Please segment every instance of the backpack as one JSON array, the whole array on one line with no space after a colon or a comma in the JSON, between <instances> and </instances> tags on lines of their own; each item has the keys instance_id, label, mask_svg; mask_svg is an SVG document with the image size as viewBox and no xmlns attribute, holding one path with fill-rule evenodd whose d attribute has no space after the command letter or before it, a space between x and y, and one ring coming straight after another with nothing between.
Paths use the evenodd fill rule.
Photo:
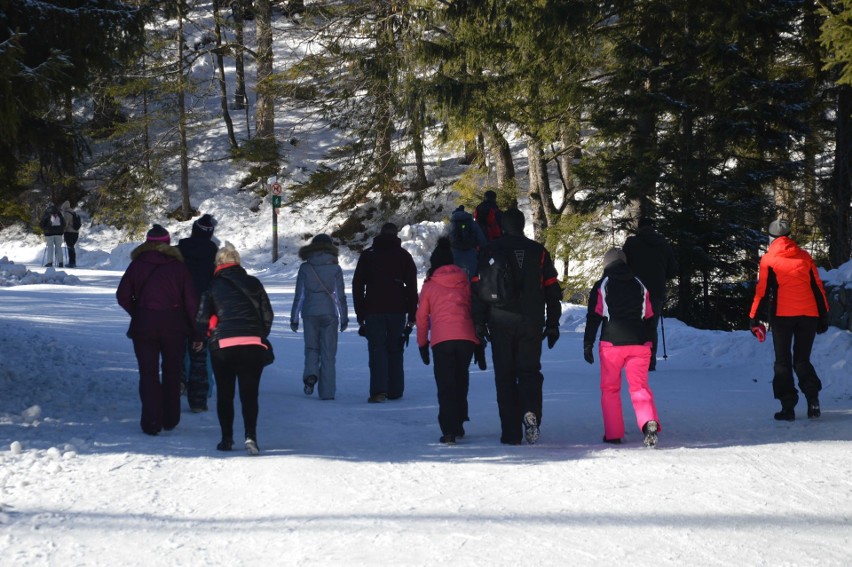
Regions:
<instances>
[{"instance_id":1,"label":"backpack","mask_svg":"<svg viewBox=\"0 0 852 567\"><path fill-rule=\"evenodd\" d=\"M475 248L477 244L477 239L473 229L473 220L469 218L463 219L459 219L452 221L453 224L450 236L451 246L458 249L465 250L469 250Z\"/></svg>"},{"instance_id":2,"label":"backpack","mask_svg":"<svg viewBox=\"0 0 852 567\"><path fill-rule=\"evenodd\" d=\"M489 246L481 252L478 264L478 297L485 303L499 307L507 306L517 301L520 296L520 279L518 273L517 259L513 258L511 252L496 246Z\"/></svg>"},{"instance_id":3,"label":"backpack","mask_svg":"<svg viewBox=\"0 0 852 567\"><path fill-rule=\"evenodd\" d=\"M493 240L502 236L502 230L497 218L498 212L497 207L488 203L482 203L474 211L475 218L482 226L487 240Z\"/></svg>"},{"instance_id":4,"label":"backpack","mask_svg":"<svg viewBox=\"0 0 852 567\"><path fill-rule=\"evenodd\" d=\"M75 211L71 211L69 210L70 215L71 213L72 219L72 226L74 230L79 230L81 227L82 222L80 217Z\"/></svg>"}]
</instances>

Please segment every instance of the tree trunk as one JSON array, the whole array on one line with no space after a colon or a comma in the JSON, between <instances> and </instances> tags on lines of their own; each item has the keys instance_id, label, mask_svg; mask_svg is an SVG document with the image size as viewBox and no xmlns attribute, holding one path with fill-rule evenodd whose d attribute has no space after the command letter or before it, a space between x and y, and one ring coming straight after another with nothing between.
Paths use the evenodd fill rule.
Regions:
<instances>
[{"instance_id":1,"label":"tree trunk","mask_svg":"<svg viewBox=\"0 0 852 567\"><path fill-rule=\"evenodd\" d=\"M216 39L216 58L218 70L218 80L220 88L220 103L231 149L237 149L238 145L235 137L233 124L229 113L227 101L227 88L224 70L224 58L222 50L222 38L220 22L220 11L219 0L213 0L214 26L214 31Z\"/></svg>"},{"instance_id":2,"label":"tree trunk","mask_svg":"<svg viewBox=\"0 0 852 567\"><path fill-rule=\"evenodd\" d=\"M552 197L547 172L547 168L541 143L535 136L527 135L527 142L529 187L528 192L533 224L534 239L543 243L546 229L553 224L554 219L551 215L555 212L549 205Z\"/></svg>"},{"instance_id":3,"label":"tree trunk","mask_svg":"<svg viewBox=\"0 0 852 567\"><path fill-rule=\"evenodd\" d=\"M486 126L484 133L491 151L495 164L497 179L497 188L504 189L515 183L515 172L512 157L511 150L508 143L505 138L494 123L491 123Z\"/></svg>"},{"instance_id":4,"label":"tree trunk","mask_svg":"<svg viewBox=\"0 0 852 567\"><path fill-rule=\"evenodd\" d=\"M244 60L244 12L242 4L244 0L231 0L232 13L234 21L235 41L237 46L235 56L236 87L235 88L234 109L241 110L247 108L247 102L245 81Z\"/></svg>"},{"instance_id":5,"label":"tree trunk","mask_svg":"<svg viewBox=\"0 0 852 567\"><path fill-rule=\"evenodd\" d=\"M189 189L187 133L186 101L186 81L184 64L183 14L181 12L178 16L178 32L177 36L178 52L178 79L179 83L178 94L178 117L180 168L180 191L182 198L181 214L184 221L191 218L191 208Z\"/></svg>"},{"instance_id":6,"label":"tree trunk","mask_svg":"<svg viewBox=\"0 0 852 567\"><path fill-rule=\"evenodd\" d=\"M833 269L848 261L852 255L850 248L852 241L852 227L850 223L850 205L852 205L852 88L848 85L837 85L835 150L834 169L828 193L828 217L829 263Z\"/></svg>"},{"instance_id":7,"label":"tree trunk","mask_svg":"<svg viewBox=\"0 0 852 567\"><path fill-rule=\"evenodd\" d=\"M421 101L414 105L415 108L412 114L412 143L415 156L416 171L415 190L422 190L428 186L428 182L425 171L424 150L423 139L425 108L423 102Z\"/></svg>"},{"instance_id":8,"label":"tree trunk","mask_svg":"<svg viewBox=\"0 0 852 567\"><path fill-rule=\"evenodd\" d=\"M274 99L269 83L273 70L272 32L271 21L271 0L255 0L255 11L257 42L257 80L256 127L256 136L262 139L274 139Z\"/></svg>"}]
</instances>

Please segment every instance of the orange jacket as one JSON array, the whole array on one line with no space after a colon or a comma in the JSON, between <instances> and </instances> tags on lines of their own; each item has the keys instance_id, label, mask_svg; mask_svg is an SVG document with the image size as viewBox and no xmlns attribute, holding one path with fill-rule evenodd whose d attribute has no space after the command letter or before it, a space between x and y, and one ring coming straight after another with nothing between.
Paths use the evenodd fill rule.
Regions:
<instances>
[{"instance_id":1,"label":"orange jacket","mask_svg":"<svg viewBox=\"0 0 852 567\"><path fill-rule=\"evenodd\" d=\"M787 237L778 237L769 246L766 254L761 258L756 292L750 311L750 318L756 318L761 301L765 298L768 289L775 293L770 310L770 316L810 316L817 317L828 312L828 301L816 267L810 255L796 245L794 241Z\"/></svg>"}]
</instances>

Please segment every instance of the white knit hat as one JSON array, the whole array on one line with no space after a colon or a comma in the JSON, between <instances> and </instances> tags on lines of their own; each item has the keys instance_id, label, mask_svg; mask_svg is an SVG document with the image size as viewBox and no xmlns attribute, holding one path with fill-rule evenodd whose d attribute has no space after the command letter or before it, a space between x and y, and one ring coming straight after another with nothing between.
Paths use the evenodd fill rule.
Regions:
<instances>
[{"instance_id":1,"label":"white knit hat","mask_svg":"<svg viewBox=\"0 0 852 567\"><path fill-rule=\"evenodd\" d=\"M618 261L626 262L626 256L621 248L614 247L606 251L603 257L603 264L604 268Z\"/></svg>"}]
</instances>

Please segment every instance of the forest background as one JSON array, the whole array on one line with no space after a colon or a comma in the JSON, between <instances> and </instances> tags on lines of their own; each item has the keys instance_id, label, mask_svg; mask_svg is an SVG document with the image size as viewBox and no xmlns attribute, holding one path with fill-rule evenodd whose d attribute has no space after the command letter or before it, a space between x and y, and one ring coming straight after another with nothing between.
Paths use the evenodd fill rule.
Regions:
<instances>
[{"instance_id":1,"label":"forest background","mask_svg":"<svg viewBox=\"0 0 852 567\"><path fill-rule=\"evenodd\" d=\"M665 312L697 328L731 329L744 324L767 224L779 215L791 220L794 238L825 268L836 268L852 257L852 0L625 1L539 0L254 0L63 0L48 2L0 0L0 229L22 225L35 232L47 202L71 201L92 224L114 227L122 240L133 240L159 218L187 221L198 215L196 178L209 161L227 161L244 174L238 186L213 189L244 194L248 214L257 213L274 176L284 185L282 210L321 204L337 241L357 251L367 244L376 227L386 220L440 220L450 214L445 203L475 205L486 189L494 189L503 208L518 204L530 213L533 237L545 243L559 264L567 298L581 297L594 277L587 262L623 238L641 216L652 216L675 250L680 267ZM310 160L295 160L301 145L317 140ZM227 139L227 153L215 151L213 139Z\"/></svg>"}]
</instances>

